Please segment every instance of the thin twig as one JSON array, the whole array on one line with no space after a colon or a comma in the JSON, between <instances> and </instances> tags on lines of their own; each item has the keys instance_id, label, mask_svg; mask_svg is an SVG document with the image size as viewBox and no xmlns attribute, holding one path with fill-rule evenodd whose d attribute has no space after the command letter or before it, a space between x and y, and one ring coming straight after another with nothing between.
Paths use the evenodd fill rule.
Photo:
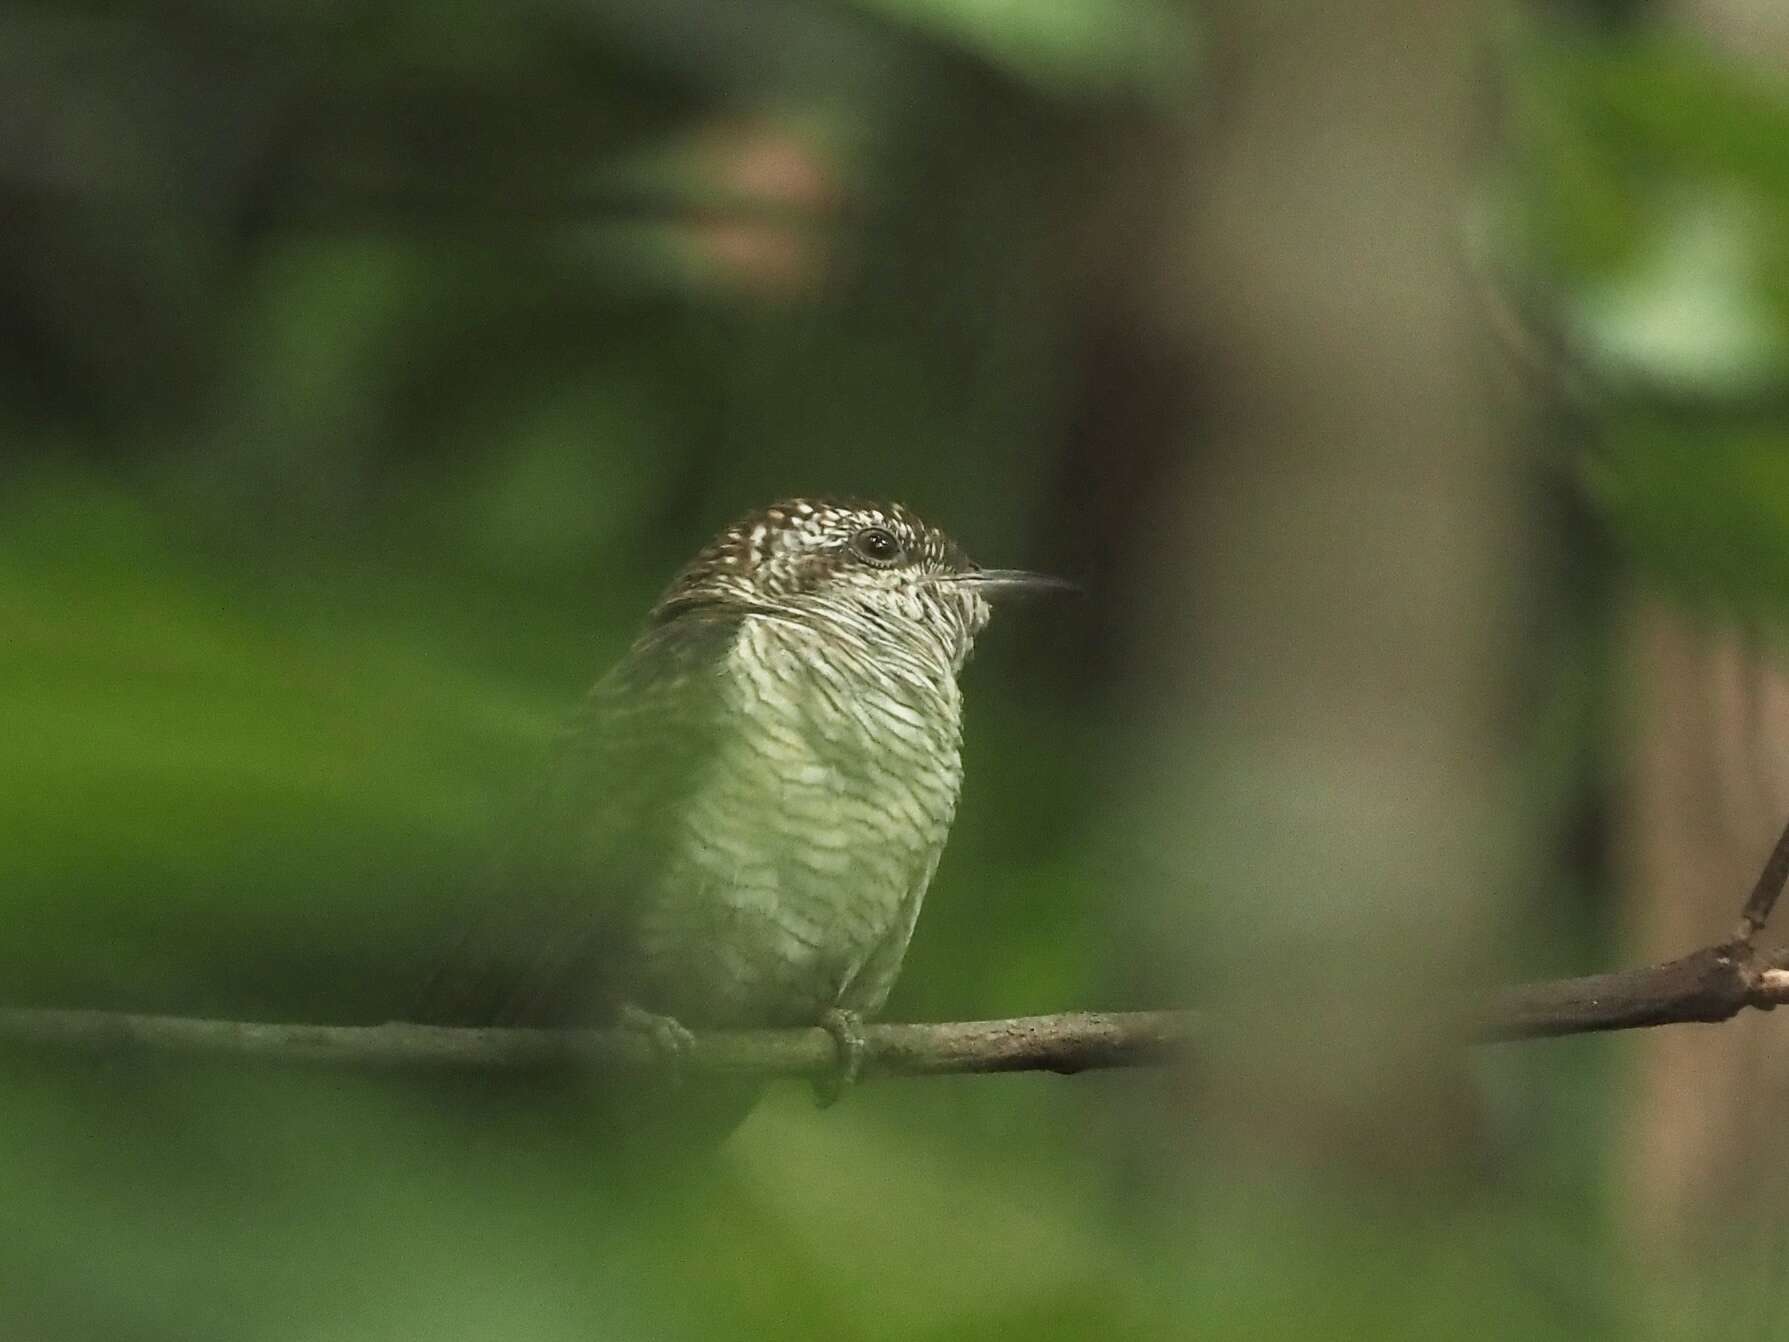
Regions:
<instances>
[{"instance_id":1,"label":"thin twig","mask_svg":"<svg viewBox=\"0 0 1789 1342\"><path fill-rule=\"evenodd\" d=\"M1736 940L1749 946L1767 922L1789 878L1789 825L1786 825L1749 896L1744 906Z\"/></svg>"},{"instance_id":2,"label":"thin twig","mask_svg":"<svg viewBox=\"0 0 1789 1342\"><path fill-rule=\"evenodd\" d=\"M1578 410L1595 410L1600 400L1597 383L1580 351L1573 349L1559 323L1548 324L1536 317L1534 301L1524 301L1512 276L1496 264L1487 239L1462 235L1457 254L1469 293L1475 298L1486 327L1518 376L1563 405Z\"/></svg>"}]
</instances>

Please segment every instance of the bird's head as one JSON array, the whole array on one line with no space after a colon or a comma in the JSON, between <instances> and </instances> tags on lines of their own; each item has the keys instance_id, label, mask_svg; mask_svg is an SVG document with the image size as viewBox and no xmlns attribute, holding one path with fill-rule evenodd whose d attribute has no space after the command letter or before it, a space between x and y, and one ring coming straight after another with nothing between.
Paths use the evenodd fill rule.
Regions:
<instances>
[{"instance_id":1,"label":"bird's head","mask_svg":"<svg viewBox=\"0 0 1789 1342\"><path fill-rule=\"evenodd\" d=\"M990 614L990 602L1015 594L1071 587L1061 580L1023 571L980 569L950 537L899 504L790 498L743 517L720 534L680 573L654 610L658 622L704 607L729 606L833 626L855 634L873 647L886 640L937 647L953 668L960 668Z\"/></svg>"}]
</instances>

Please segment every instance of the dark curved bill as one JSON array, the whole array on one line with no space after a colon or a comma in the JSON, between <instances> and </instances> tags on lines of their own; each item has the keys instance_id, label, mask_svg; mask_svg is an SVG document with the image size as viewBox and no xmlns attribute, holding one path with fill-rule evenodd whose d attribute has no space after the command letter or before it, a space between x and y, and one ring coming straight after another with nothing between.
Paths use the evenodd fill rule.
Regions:
<instances>
[{"instance_id":1,"label":"dark curved bill","mask_svg":"<svg viewBox=\"0 0 1789 1342\"><path fill-rule=\"evenodd\" d=\"M975 586L980 593L991 600L1059 592L1080 592L1082 587L1070 581L1045 574L1013 569L982 569L959 575L960 579Z\"/></svg>"}]
</instances>

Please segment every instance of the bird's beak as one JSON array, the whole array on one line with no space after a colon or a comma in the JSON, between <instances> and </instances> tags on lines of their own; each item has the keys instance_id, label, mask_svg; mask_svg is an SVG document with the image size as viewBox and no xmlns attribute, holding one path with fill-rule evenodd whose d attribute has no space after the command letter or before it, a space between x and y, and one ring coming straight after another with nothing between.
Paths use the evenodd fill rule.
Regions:
<instances>
[{"instance_id":1,"label":"bird's beak","mask_svg":"<svg viewBox=\"0 0 1789 1342\"><path fill-rule=\"evenodd\" d=\"M1052 592L1078 592L1082 590L1078 584L1049 575L1015 569L981 569L959 575L962 581L972 586L989 600L996 601L1011 597L1039 595Z\"/></svg>"}]
</instances>

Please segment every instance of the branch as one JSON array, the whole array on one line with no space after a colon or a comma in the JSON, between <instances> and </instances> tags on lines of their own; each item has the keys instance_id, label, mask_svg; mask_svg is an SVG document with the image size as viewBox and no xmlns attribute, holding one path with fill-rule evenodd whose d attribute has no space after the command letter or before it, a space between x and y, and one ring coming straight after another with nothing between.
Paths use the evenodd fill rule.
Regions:
<instances>
[{"instance_id":1,"label":"branch","mask_svg":"<svg viewBox=\"0 0 1789 1342\"><path fill-rule=\"evenodd\" d=\"M322 1065L374 1071L545 1071L557 1068L650 1068L660 1063L646 1038L632 1031L436 1027L398 1023L348 1027L252 1023L92 1011L0 1008L0 1043L100 1055L182 1055ZM1062 1073L1163 1063L1188 1055L1203 1033L1202 1017L1182 1010L1123 1013L1070 1013L985 1021L867 1025L864 1077L1034 1071ZM1711 948L1666 964L1609 974L1525 985L1503 991L1473 1033L1474 1042L1508 1041L1680 1023L1725 1021L1745 1010L1789 1003L1789 972L1727 948ZM701 1032L681 1064L689 1074L813 1078L837 1067L837 1044L822 1028Z\"/></svg>"},{"instance_id":2,"label":"branch","mask_svg":"<svg viewBox=\"0 0 1789 1342\"><path fill-rule=\"evenodd\" d=\"M1477 1030L1475 1042L1510 1041L1676 1024L1724 1022L1751 1008L1767 1010L1789 1002L1789 971L1758 955L1744 942L1709 948L1654 966L1596 975L1522 985L1502 990Z\"/></svg>"},{"instance_id":3,"label":"branch","mask_svg":"<svg viewBox=\"0 0 1789 1342\"><path fill-rule=\"evenodd\" d=\"M358 1027L250 1023L94 1011L0 1008L0 1044L96 1054L182 1055L327 1065L366 1070L471 1071L544 1071L559 1068L648 1068L663 1065L647 1039L637 1031L435 1027L400 1023ZM1062 1073L1163 1062L1185 1051L1196 1035L1197 1018L1188 1011L1077 1013L972 1022L870 1025L863 1030L869 1047L862 1075L910 1076L1038 1070ZM813 1078L835 1072L839 1056L833 1036L821 1028L702 1032L680 1065L689 1074Z\"/></svg>"},{"instance_id":4,"label":"branch","mask_svg":"<svg viewBox=\"0 0 1789 1342\"><path fill-rule=\"evenodd\" d=\"M1736 934L1736 942L1749 947L1766 924L1789 878L1789 827L1785 827L1742 909L1741 921Z\"/></svg>"},{"instance_id":5,"label":"branch","mask_svg":"<svg viewBox=\"0 0 1789 1342\"><path fill-rule=\"evenodd\" d=\"M400 1023L353 1027L232 1022L96 1011L0 1008L0 1044L87 1054L167 1054L384 1070L523 1072L567 1068L649 1068L663 1063L639 1031L433 1027ZM1787 826L1744 906L1735 939L1662 964L1612 973L1521 985L1500 991L1467 1032L1478 1044L1675 1024L1723 1022L1750 1008L1766 1011L1789 1002L1789 952L1761 955L1753 946L1789 879L1789 833ZM1187 1056L1205 1029L1200 1016L1183 1010L1126 1013L1074 1013L955 1023L871 1025L864 1030L868 1047L862 1075L906 1076L1041 1070L1066 1074L1092 1069L1153 1065ZM704 1032L696 1036L682 1067L691 1074L812 1078L834 1072L838 1048L827 1030L797 1029Z\"/></svg>"}]
</instances>

